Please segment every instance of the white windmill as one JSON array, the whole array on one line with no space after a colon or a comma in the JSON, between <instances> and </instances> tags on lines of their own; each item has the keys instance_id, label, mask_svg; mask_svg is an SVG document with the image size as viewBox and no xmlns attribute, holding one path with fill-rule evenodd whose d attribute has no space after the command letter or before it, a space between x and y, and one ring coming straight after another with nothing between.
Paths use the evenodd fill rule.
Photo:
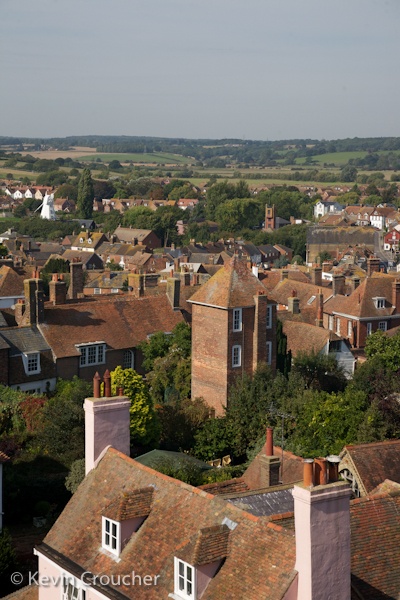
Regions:
<instances>
[{"instance_id":1,"label":"white windmill","mask_svg":"<svg viewBox=\"0 0 400 600\"><path fill-rule=\"evenodd\" d=\"M41 209L40 217L43 219L52 220L56 220L56 216L54 206L54 194L47 195L47 191L44 197L42 204L37 208L35 212Z\"/></svg>"}]
</instances>

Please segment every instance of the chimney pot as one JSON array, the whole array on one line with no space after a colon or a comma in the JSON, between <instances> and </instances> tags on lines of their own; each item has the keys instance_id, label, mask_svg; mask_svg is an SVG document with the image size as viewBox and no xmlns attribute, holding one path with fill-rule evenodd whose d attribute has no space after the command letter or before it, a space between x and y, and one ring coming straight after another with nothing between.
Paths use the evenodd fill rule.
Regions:
<instances>
[{"instance_id":1,"label":"chimney pot","mask_svg":"<svg viewBox=\"0 0 400 600\"><path fill-rule=\"evenodd\" d=\"M316 458L314 462L315 466L315 470L314 475L315 485L326 485L327 483L327 460L324 458Z\"/></svg>"},{"instance_id":2,"label":"chimney pot","mask_svg":"<svg viewBox=\"0 0 400 600\"><path fill-rule=\"evenodd\" d=\"M312 459L304 459L303 464L303 472L304 486L306 487L310 487L314 485L313 470L314 460Z\"/></svg>"},{"instance_id":3,"label":"chimney pot","mask_svg":"<svg viewBox=\"0 0 400 600\"><path fill-rule=\"evenodd\" d=\"M104 374L103 378L104 382L104 393L105 397L111 397L111 378L109 370L107 369Z\"/></svg>"},{"instance_id":4,"label":"chimney pot","mask_svg":"<svg viewBox=\"0 0 400 600\"><path fill-rule=\"evenodd\" d=\"M96 398L100 398L100 383L101 379L99 374L97 371L93 379L93 397Z\"/></svg>"},{"instance_id":5,"label":"chimney pot","mask_svg":"<svg viewBox=\"0 0 400 600\"><path fill-rule=\"evenodd\" d=\"M339 456L335 455L330 455L325 458L328 462L328 469L329 483L333 483L338 481L339 479L339 475L338 471L340 460L341 460Z\"/></svg>"}]
</instances>

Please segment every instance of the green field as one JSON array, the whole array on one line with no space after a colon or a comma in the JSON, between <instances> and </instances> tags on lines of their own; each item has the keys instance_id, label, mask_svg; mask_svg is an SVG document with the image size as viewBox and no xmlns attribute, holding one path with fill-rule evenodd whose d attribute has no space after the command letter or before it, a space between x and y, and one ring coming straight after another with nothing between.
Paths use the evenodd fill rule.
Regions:
<instances>
[{"instance_id":1,"label":"green field","mask_svg":"<svg viewBox=\"0 0 400 600\"><path fill-rule=\"evenodd\" d=\"M364 151L357 151L353 152L345 152L329 153L318 155L312 156L312 160L322 166L325 163L329 164L333 164L339 167L346 165L350 159L364 158L368 153ZM307 158L303 157L296 160L296 164L305 164Z\"/></svg>"},{"instance_id":2,"label":"green field","mask_svg":"<svg viewBox=\"0 0 400 600\"><path fill-rule=\"evenodd\" d=\"M135 153L98 153L91 155L86 155L77 157L76 160L84 162L95 162L99 157L103 163L108 163L114 160L117 160L123 163L130 161L135 163L154 164L188 164L192 162L192 159L178 155L167 153L141 153L143 154Z\"/></svg>"}]
</instances>

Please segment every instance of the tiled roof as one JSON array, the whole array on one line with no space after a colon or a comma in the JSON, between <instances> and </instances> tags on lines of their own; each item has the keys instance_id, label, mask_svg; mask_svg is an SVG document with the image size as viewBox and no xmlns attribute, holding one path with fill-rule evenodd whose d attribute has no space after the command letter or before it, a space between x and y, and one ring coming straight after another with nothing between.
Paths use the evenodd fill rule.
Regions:
<instances>
[{"instance_id":1,"label":"tiled roof","mask_svg":"<svg viewBox=\"0 0 400 600\"><path fill-rule=\"evenodd\" d=\"M361 318L366 317L385 317L394 314L395 310L392 305L392 284L396 279L396 277L380 273L374 273L372 277L368 277L348 296L344 296L338 295L331 298L324 304L324 312L331 313L342 313ZM377 308L373 299L377 297L384 297L386 300L385 308Z\"/></svg>"},{"instance_id":2,"label":"tiled roof","mask_svg":"<svg viewBox=\"0 0 400 600\"><path fill-rule=\"evenodd\" d=\"M322 327L318 327L307 323L285 320L283 326L283 331L287 338L287 346L288 350L291 350L293 357L306 349L309 351L313 350L318 353L325 347L327 343L332 337L336 340L340 338L328 330Z\"/></svg>"},{"instance_id":3,"label":"tiled roof","mask_svg":"<svg viewBox=\"0 0 400 600\"><path fill-rule=\"evenodd\" d=\"M222 499L145 467L113 449L109 449L94 470L88 474L44 540L45 547L75 563L77 572L88 571L111 575L130 573L160 575L156 586L118 586L118 592L125 598L139 600L161 600L174 590L174 557L185 551L195 539L198 543L196 550L197 560L204 561L226 553L226 529L220 526L225 524L229 526L229 550L222 566L212 579L202 595L202 600L221 600L236 599L257 600L261 598L282 599L295 576L295 542L293 533L271 523L268 518L258 518ZM123 491L129 489L132 483L139 488L154 486L153 504L149 515L140 528L127 542L118 561L101 551L101 518L103 507L108 505Z\"/></svg>"},{"instance_id":4,"label":"tiled roof","mask_svg":"<svg viewBox=\"0 0 400 600\"><path fill-rule=\"evenodd\" d=\"M229 537L230 531L227 525L215 525L201 529L199 533L195 535L193 540L187 546L177 553L177 557L194 566L202 566L226 558L228 554Z\"/></svg>"},{"instance_id":5,"label":"tiled roof","mask_svg":"<svg viewBox=\"0 0 400 600\"><path fill-rule=\"evenodd\" d=\"M148 487L137 490L127 491L122 493L104 509L103 516L120 522L137 517L144 517L149 515L153 498L154 488L152 487Z\"/></svg>"},{"instance_id":6,"label":"tiled roof","mask_svg":"<svg viewBox=\"0 0 400 600\"><path fill-rule=\"evenodd\" d=\"M39 596L39 587L36 585L31 585L23 588L18 591L11 594L3 598L3 600L38 600Z\"/></svg>"},{"instance_id":7,"label":"tiled roof","mask_svg":"<svg viewBox=\"0 0 400 600\"><path fill-rule=\"evenodd\" d=\"M0 295L5 297L10 296L23 296L23 277L19 275L15 270L7 266L3 265L0 269Z\"/></svg>"},{"instance_id":8,"label":"tiled roof","mask_svg":"<svg viewBox=\"0 0 400 600\"><path fill-rule=\"evenodd\" d=\"M249 491L249 487L243 479L244 478L234 478L234 479L218 482L206 484L199 486L199 489L202 489L207 492L214 495L222 495L228 494L239 493Z\"/></svg>"},{"instance_id":9,"label":"tiled roof","mask_svg":"<svg viewBox=\"0 0 400 600\"><path fill-rule=\"evenodd\" d=\"M145 240L152 232L151 230L126 228L119 226L114 232L120 241L127 242L133 242L134 239L136 239L140 242Z\"/></svg>"},{"instance_id":10,"label":"tiled roof","mask_svg":"<svg viewBox=\"0 0 400 600\"><path fill-rule=\"evenodd\" d=\"M279 304L286 305L288 304L288 298L292 296L294 291L295 291L300 303L300 309L310 306L309 302L313 296L316 297L320 290L324 298L324 303L332 294L332 289L317 286L310 283L304 283L301 281L292 281L288 279L285 279L280 282L269 292L269 296ZM312 302L312 306L316 307L315 298Z\"/></svg>"},{"instance_id":11,"label":"tiled roof","mask_svg":"<svg viewBox=\"0 0 400 600\"><path fill-rule=\"evenodd\" d=\"M359 485L364 494L368 494L387 478L395 482L400 483L400 440L387 441L347 446L346 445L341 455L342 460L338 469L348 468L357 477Z\"/></svg>"},{"instance_id":12,"label":"tiled roof","mask_svg":"<svg viewBox=\"0 0 400 600\"><path fill-rule=\"evenodd\" d=\"M240 261L235 257L228 262L212 277L190 298L189 302L214 306L224 308L244 307L254 305L254 296L261 292L265 294L265 288L247 267L245 262Z\"/></svg>"},{"instance_id":13,"label":"tiled roof","mask_svg":"<svg viewBox=\"0 0 400 600\"><path fill-rule=\"evenodd\" d=\"M351 503L351 537L352 559L352 583L363 600L386 600L399 598L400 586L400 492L394 494L383 494L375 496L371 496L356 500Z\"/></svg>"},{"instance_id":14,"label":"tiled roof","mask_svg":"<svg viewBox=\"0 0 400 600\"><path fill-rule=\"evenodd\" d=\"M104 299L95 299L55 306L46 303L45 314L45 322L40 325L40 330L57 358L80 355L75 344L105 341L108 347L112 349L135 348L141 342L146 340L148 335L161 331L170 332L178 323L183 321L182 313L173 310L170 303L165 295L137 299L121 296Z\"/></svg>"}]
</instances>

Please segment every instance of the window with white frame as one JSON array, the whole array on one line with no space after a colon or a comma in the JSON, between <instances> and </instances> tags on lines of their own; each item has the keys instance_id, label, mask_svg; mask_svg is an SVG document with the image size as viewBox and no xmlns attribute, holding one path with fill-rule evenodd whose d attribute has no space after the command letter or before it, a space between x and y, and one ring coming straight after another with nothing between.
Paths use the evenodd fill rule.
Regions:
<instances>
[{"instance_id":1,"label":"window with white frame","mask_svg":"<svg viewBox=\"0 0 400 600\"><path fill-rule=\"evenodd\" d=\"M381 297L377 297L376 299L375 297L376 308L380 309L385 308L385 298Z\"/></svg>"},{"instance_id":2,"label":"window with white frame","mask_svg":"<svg viewBox=\"0 0 400 600\"><path fill-rule=\"evenodd\" d=\"M94 288L94 294L101 294L101 288Z\"/></svg>"},{"instance_id":3,"label":"window with white frame","mask_svg":"<svg viewBox=\"0 0 400 600\"><path fill-rule=\"evenodd\" d=\"M272 343L271 341L267 341L266 344L266 363L269 365L273 364L272 363Z\"/></svg>"},{"instance_id":4,"label":"window with white frame","mask_svg":"<svg viewBox=\"0 0 400 600\"><path fill-rule=\"evenodd\" d=\"M266 325L267 330L272 328L272 305L267 305Z\"/></svg>"},{"instance_id":5,"label":"window with white frame","mask_svg":"<svg viewBox=\"0 0 400 600\"><path fill-rule=\"evenodd\" d=\"M80 360L80 367L106 363L105 362L105 344L104 342L101 343L87 344L76 346L81 353Z\"/></svg>"},{"instance_id":6,"label":"window with white frame","mask_svg":"<svg viewBox=\"0 0 400 600\"><path fill-rule=\"evenodd\" d=\"M29 352L22 355L25 372L28 375L40 373L40 352Z\"/></svg>"},{"instance_id":7,"label":"window with white frame","mask_svg":"<svg viewBox=\"0 0 400 600\"><path fill-rule=\"evenodd\" d=\"M120 552L121 542L121 524L118 522L110 519L106 517L102 517L102 545L105 549L118 556Z\"/></svg>"},{"instance_id":8,"label":"window with white frame","mask_svg":"<svg viewBox=\"0 0 400 600\"><path fill-rule=\"evenodd\" d=\"M242 329L242 310L241 308L237 308L233 310L233 331L241 331Z\"/></svg>"},{"instance_id":9,"label":"window with white frame","mask_svg":"<svg viewBox=\"0 0 400 600\"><path fill-rule=\"evenodd\" d=\"M124 349L123 360L123 369L134 369L134 351L129 349L125 350Z\"/></svg>"},{"instance_id":10,"label":"window with white frame","mask_svg":"<svg viewBox=\"0 0 400 600\"><path fill-rule=\"evenodd\" d=\"M82 586L82 582L70 575L63 575L63 591L62 600L86 600L86 594L85 590Z\"/></svg>"},{"instance_id":11,"label":"window with white frame","mask_svg":"<svg viewBox=\"0 0 400 600\"><path fill-rule=\"evenodd\" d=\"M338 316L336 319L336 332L339 336L340 334L340 330L341 326L340 319Z\"/></svg>"},{"instance_id":12,"label":"window with white frame","mask_svg":"<svg viewBox=\"0 0 400 600\"><path fill-rule=\"evenodd\" d=\"M184 600L196 600L196 572L194 567L187 563L175 557L174 562L174 594L183 599Z\"/></svg>"},{"instance_id":13,"label":"window with white frame","mask_svg":"<svg viewBox=\"0 0 400 600\"><path fill-rule=\"evenodd\" d=\"M334 327L334 317L333 315L329 315L329 325L328 323L329 330L333 331Z\"/></svg>"},{"instance_id":14,"label":"window with white frame","mask_svg":"<svg viewBox=\"0 0 400 600\"><path fill-rule=\"evenodd\" d=\"M241 365L241 346L239 345L234 345L232 348L232 367L240 367Z\"/></svg>"},{"instance_id":15,"label":"window with white frame","mask_svg":"<svg viewBox=\"0 0 400 600\"><path fill-rule=\"evenodd\" d=\"M352 330L353 332L352 325L352 321L348 321L348 336L349 338L352 337Z\"/></svg>"},{"instance_id":16,"label":"window with white frame","mask_svg":"<svg viewBox=\"0 0 400 600\"><path fill-rule=\"evenodd\" d=\"M378 329L382 331L387 331L387 322L385 321L383 321L378 323Z\"/></svg>"},{"instance_id":17,"label":"window with white frame","mask_svg":"<svg viewBox=\"0 0 400 600\"><path fill-rule=\"evenodd\" d=\"M371 335L372 333L372 324L373 323L369 322L367 324L367 336Z\"/></svg>"}]
</instances>

